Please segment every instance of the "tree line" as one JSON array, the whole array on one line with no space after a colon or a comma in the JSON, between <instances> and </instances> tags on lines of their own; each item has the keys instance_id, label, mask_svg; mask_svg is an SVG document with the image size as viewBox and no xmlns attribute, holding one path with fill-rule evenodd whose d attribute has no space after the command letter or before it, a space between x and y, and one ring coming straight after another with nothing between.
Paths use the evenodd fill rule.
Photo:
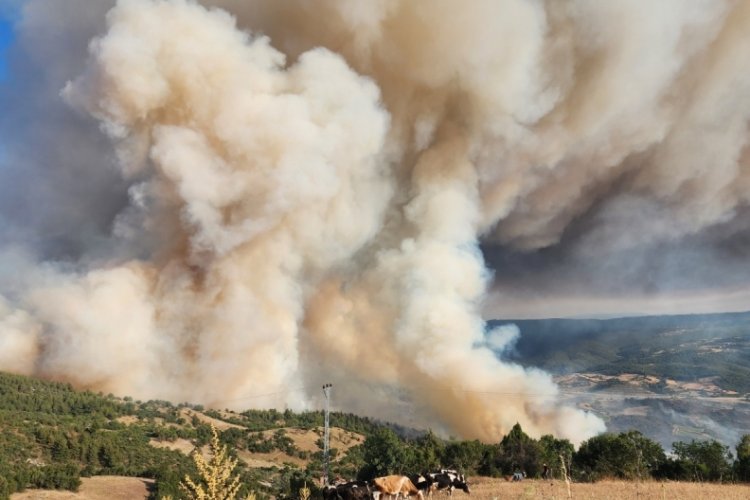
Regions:
<instances>
[{"instance_id":1,"label":"tree line","mask_svg":"<svg viewBox=\"0 0 750 500\"><path fill-rule=\"evenodd\" d=\"M605 433L583 442L576 450L570 441L549 435L536 439L528 436L517 423L498 443L490 444L474 441L444 441L430 432L416 439L403 439L390 429L383 427L368 437L362 446L361 465L357 472L358 478L363 479L385 474L429 471L445 467L458 469L466 474L497 477L510 475L519 471L531 478L540 478L546 464L553 476L562 479L563 469L576 481L594 481L606 478L613 478L630 480L647 478L692 481L750 481L750 434L744 435L736 447L736 459L729 447L712 440L673 443L672 454L667 455L661 445L635 430L617 434Z\"/></svg>"}]
</instances>

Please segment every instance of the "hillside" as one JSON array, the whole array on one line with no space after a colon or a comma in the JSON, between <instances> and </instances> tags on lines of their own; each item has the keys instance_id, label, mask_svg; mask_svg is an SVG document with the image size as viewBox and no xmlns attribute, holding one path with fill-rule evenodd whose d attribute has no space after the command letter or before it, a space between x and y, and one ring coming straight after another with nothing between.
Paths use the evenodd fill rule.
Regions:
<instances>
[{"instance_id":1,"label":"hillside","mask_svg":"<svg viewBox=\"0 0 750 500\"><path fill-rule=\"evenodd\" d=\"M125 398L74 390L71 385L0 373L0 499L24 486L46 488L74 489L80 485L79 477L113 475L156 479L151 496L176 493L177 482L187 473L195 473L188 455L194 448L205 446L210 435L210 423L221 432L221 439L241 461L240 466L246 488L261 492L281 488L271 483L275 479L288 484L288 476L307 467L320 469L323 415L319 412L300 413L252 410L241 413L226 411L204 410L201 406L175 405L165 401L140 402ZM383 426L366 418L334 412L331 416L332 427L331 442L335 473L353 475L361 463L350 463L348 452L362 444L366 435Z\"/></svg>"},{"instance_id":2,"label":"hillside","mask_svg":"<svg viewBox=\"0 0 750 500\"><path fill-rule=\"evenodd\" d=\"M635 317L602 320L584 319L502 320L489 321L488 329L511 322L519 327L520 335L513 349L497 354L526 366L539 367L553 374L567 400L604 418L610 431L623 431L635 427L668 448L673 441L695 439L717 439L727 444L735 442L750 426L750 313Z\"/></svg>"}]
</instances>

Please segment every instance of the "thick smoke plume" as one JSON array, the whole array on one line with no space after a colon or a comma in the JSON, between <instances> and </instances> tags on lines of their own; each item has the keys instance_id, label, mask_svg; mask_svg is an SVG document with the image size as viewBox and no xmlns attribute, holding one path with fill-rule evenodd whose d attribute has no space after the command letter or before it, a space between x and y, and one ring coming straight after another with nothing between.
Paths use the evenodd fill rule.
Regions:
<instances>
[{"instance_id":1,"label":"thick smoke plume","mask_svg":"<svg viewBox=\"0 0 750 500\"><path fill-rule=\"evenodd\" d=\"M554 246L584 213L594 222L575 242L584 249L606 244L622 248L694 235L737 219L747 205L750 179L745 146L750 103L749 5L741 2L524 1L494 2L322 2L139 0L101 2L30 0L23 10L14 74L26 77L41 69L44 76L27 87L9 86L2 99L38 95L38 101L14 108L0 123L4 134L37 150L3 145L0 229L7 244L0 265L0 369L66 379L80 386L139 397L197 401L221 407L314 406L322 382L333 382L339 408L493 441L517 421L531 434L551 433L578 441L604 429L600 419L557 403L557 389L547 374L502 361L493 353L516 338L515 331L485 335L480 309L494 277L484 264L480 241L525 251ZM51 25L63 25L55 40Z\"/></svg>"}]
</instances>

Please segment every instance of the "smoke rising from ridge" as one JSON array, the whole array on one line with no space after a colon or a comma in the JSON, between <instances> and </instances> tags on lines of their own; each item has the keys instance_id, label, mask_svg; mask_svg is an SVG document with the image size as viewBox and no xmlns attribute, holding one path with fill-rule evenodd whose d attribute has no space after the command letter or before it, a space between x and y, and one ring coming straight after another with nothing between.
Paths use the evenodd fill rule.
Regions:
<instances>
[{"instance_id":1,"label":"smoke rising from ridge","mask_svg":"<svg viewBox=\"0 0 750 500\"><path fill-rule=\"evenodd\" d=\"M28 89L12 85L0 92L3 101L25 97L0 122L3 133L14 139L0 157L0 226L5 244L0 270L0 369L66 379L82 386L142 397L200 401L210 405L310 407L322 382L334 382L339 407L493 441L517 421L531 434L552 433L578 441L604 429L598 418L558 404L550 376L505 362L488 349L480 312L494 276L485 265L479 243L528 254L565 244L579 255L596 254L604 242L613 253L697 237L738 222L748 202L750 174L745 148L750 107L749 6L733 2L483 2L388 2L384 3L148 0L89 3L30 0L24 7L13 74L24 79L41 72ZM232 399L301 386L311 388L254 401ZM584 218L589 226L578 235L574 230ZM494 345L514 335L494 335ZM397 401L409 400L409 416ZM504 268L493 279L502 284Z\"/></svg>"}]
</instances>

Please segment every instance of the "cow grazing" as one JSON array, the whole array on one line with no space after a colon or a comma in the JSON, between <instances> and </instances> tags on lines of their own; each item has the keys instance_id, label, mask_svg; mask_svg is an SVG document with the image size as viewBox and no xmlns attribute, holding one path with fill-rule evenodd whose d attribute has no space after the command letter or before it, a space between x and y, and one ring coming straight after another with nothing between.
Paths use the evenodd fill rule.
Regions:
<instances>
[{"instance_id":1,"label":"cow grazing","mask_svg":"<svg viewBox=\"0 0 750 500\"><path fill-rule=\"evenodd\" d=\"M332 485L325 485L322 492L324 500L341 500L338 494L336 486Z\"/></svg>"},{"instance_id":2,"label":"cow grazing","mask_svg":"<svg viewBox=\"0 0 750 500\"><path fill-rule=\"evenodd\" d=\"M409 478L416 487L416 488L424 493L426 492L431 493L433 486L433 482L429 475L425 473L421 474L413 474L408 476Z\"/></svg>"},{"instance_id":3,"label":"cow grazing","mask_svg":"<svg viewBox=\"0 0 750 500\"><path fill-rule=\"evenodd\" d=\"M454 489L458 489L462 490L468 494L470 494L470 489L464 475L450 469L444 469L437 473L433 473L426 475L430 478L431 484L431 490L429 491L436 490L438 491L442 490L447 491L448 495L452 495Z\"/></svg>"},{"instance_id":4,"label":"cow grazing","mask_svg":"<svg viewBox=\"0 0 750 500\"><path fill-rule=\"evenodd\" d=\"M367 482L363 481L350 481L327 486L324 490L323 493L325 500L370 500L372 497L372 490Z\"/></svg>"},{"instance_id":5,"label":"cow grazing","mask_svg":"<svg viewBox=\"0 0 750 500\"><path fill-rule=\"evenodd\" d=\"M424 500L424 495L407 476L395 475L390 475L373 479L373 486L381 495L381 499L393 497L397 499L401 496L405 497L415 496L421 500Z\"/></svg>"}]
</instances>

